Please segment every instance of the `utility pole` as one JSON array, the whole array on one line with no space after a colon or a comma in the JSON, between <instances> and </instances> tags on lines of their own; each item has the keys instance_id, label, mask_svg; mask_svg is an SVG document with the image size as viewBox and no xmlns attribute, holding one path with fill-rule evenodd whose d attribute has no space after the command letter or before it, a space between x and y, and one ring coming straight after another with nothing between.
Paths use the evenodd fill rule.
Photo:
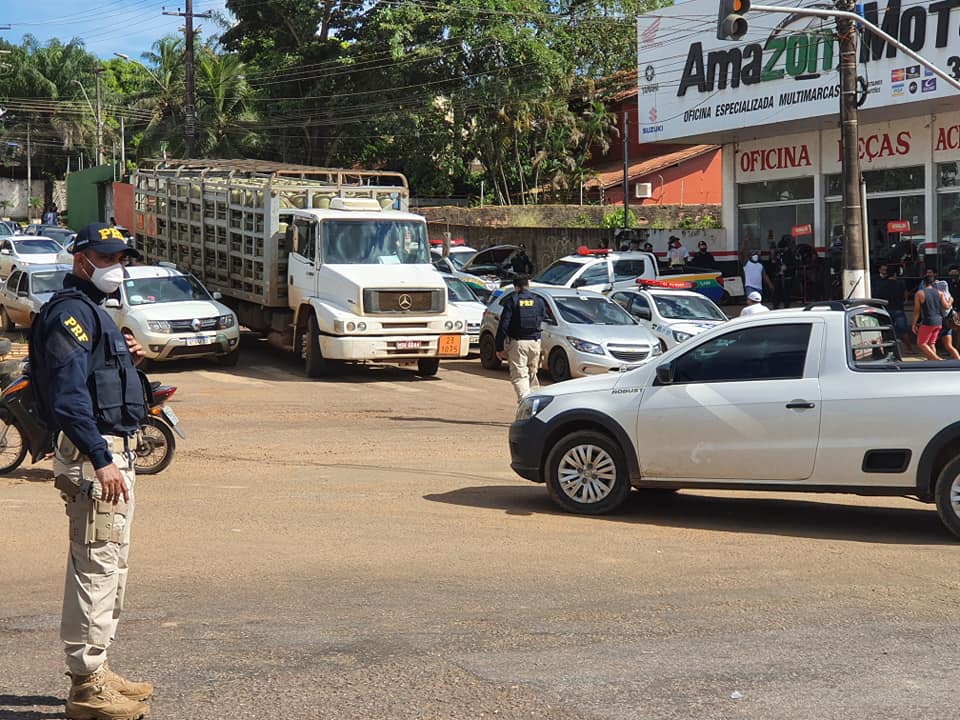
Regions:
<instances>
[{"instance_id":1,"label":"utility pole","mask_svg":"<svg viewBox=\"0 0 960 720\"><path fill-rule=\"evenodd\" d=\"M184 29L185 37L185 51L184 55L186 95L184 109L185 154L188 159L193 156L195 143L196 129L195 96L194 34L193 21L195 17L208 19L213 16L209 13L193 13L193 0L185 0L185 11L168 12L164 10L163 14L183 17L185 21Z\"/></svg>"},{"instance_id":2,"label":"utility pole","mask_svg":"<svg viewBox=\"0 0 960 720\"><path fill-rule=\"evenodd\" d=\"M858 142L857 67L857 48L855 23L849 17L843 16L836 19L840 59L839 69L843 202L844 226L842 292L844 298L868 298L871 293L866 265L864 242L863 203ZM837 10L849 13L855 10L854 0L836 0Z\"/></svg>"},{"instance_id":3,"label":"utility pole","mask_svg":"<svg viewBox=\"0 0 960 720\"><path fill-rule=\"evenodd\" d=\"M624 229L630 229L630 221L629 174L629 134L628 111L624 110L623 115L623 181L624 203L624 210L623 225Z\"/></svg>"},{"instance_id":4,"label":"utility pole","mask_svg":"<svg viewBox=\"0 0 960 720\"><path fill-rule=\"evenodd\" d=\"M32 197L32 176L31 143L31 125L28 121L27 126L27 206L27 213L29 218L30 212L30 201Z\"/></svg>"},{"instance_id":5,"label":"utility pole","mask_svg":"<svg viewBox=\"0 0 960 720\"><path fill-rule=\"evenodd\" d=\"M97 160L97 166L102 165L104 161L103 134L103 125L101 99L101 82L100 77L103 69L99 64L95 70L96 86L96 108L95 112L96 128Z\"/></svg>"}]
</instances>

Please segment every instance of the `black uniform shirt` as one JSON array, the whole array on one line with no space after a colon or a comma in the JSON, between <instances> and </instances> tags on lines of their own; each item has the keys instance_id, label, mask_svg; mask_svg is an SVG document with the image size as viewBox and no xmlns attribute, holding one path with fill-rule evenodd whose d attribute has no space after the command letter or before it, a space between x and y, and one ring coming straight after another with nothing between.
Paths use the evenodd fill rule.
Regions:
<instances>
[{"instance_id":1,"label":"black uniform shirt","mask_svg":"<svg viewBox=\"0 0 960 720\"><path fill-rule=\"evenodd\" d=\"M519 293L514 293L503 302L503 311L500 317L496 339L496 348L498 352L503 350L506 337L518 340L530 340L541 339L541 325L546 317L546 308L543 299L532 293L527 288Z\"/></svg>"}]
</instances>

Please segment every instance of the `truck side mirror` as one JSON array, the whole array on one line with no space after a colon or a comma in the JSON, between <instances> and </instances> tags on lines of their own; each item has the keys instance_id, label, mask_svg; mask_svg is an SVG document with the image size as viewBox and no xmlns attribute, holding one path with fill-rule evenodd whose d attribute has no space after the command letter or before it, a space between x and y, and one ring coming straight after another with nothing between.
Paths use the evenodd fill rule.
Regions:
<instances>
[{"instance_id":1,"label":"truck side mirror","mask_svg":"<svg viewBox=\"0 0 960 720\"><path fill-rule=\"evenodd\" d=\"M656 375L658 383L664 385L672 384L674 379L673 368L672 363L666 363L656 367Z\"/></svg>"}]
</instances>

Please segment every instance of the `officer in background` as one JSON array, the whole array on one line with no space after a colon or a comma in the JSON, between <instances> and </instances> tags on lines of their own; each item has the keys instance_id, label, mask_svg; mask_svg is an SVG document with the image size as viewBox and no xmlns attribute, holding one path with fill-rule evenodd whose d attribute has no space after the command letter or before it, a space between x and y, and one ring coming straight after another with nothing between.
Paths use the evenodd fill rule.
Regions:
<instances>
[{"instance_id":1,"label":"officer in background","mask_svg":"<svg viewBox=\"0 0 960 720\"><path fill-rule=\"evenodd\" d=\"M514 281L515 292L503 303L503 311L500 317L496 338L497 358L508 361L511 379L519 403L532 389L539 388L537 373L539 367L541 347L541 325L546 317L546 308L543 300L529 291L529 278L521 274Z\"/></svg>"},{"instance_id":2,"label":"officer in background","mask_svg":"<svg viewBox=\"0 0 960 720\"><path fill-rule=\"evenodd\" d=\"M131 337L125 337L99 303L117 291L124 277L124 260L138 256L115 227L99 223L82 228L76 237L72 272L66 275L63 288L42 309L34 323L30 352L30 370L40 412L50 428L59 431L54 459L55 484L66 504L70 539L61 622L61 638L65 645L67 669L73 683L66 703L66 718L133 719L148 714L152 685L129 681L111 671L107 664L107 650L115 636L125 590L131 525L134 511L134 472L131 460L131 439L146 414L145 390L135 364L143 358L142 347Z\"/></svg>"}]
</instances>

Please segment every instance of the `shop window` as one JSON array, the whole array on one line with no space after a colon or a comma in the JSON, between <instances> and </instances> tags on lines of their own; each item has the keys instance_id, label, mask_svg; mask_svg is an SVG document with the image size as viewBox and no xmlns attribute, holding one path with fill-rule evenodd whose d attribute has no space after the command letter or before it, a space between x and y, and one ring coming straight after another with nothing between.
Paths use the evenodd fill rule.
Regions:
<instances>
[{"instance_id":1,"label":"shop window","mask_svg":"<svg viewBox=\"0 0 960 720\"><path fill-rule=\"evenodd\" d=\"M868 194L873 193L910 190L924 190L924 166L912 166L908 167L869 171L861 172L865 181ZM841 174L826 175L826 196L841 196L843 192L843 183Z\"/></svg>"},{"instance_id":2,"label":"shop window","mask_svg":"<svg viewBox=\"0 0 960 720\"><path fill-rule=\"evenodd\" d=\"M741 246L753 250L767 250L770 243L777 243L786 236L792 238L792 230L795 225L814 224L814 202L757 207L739 207L739 222ZM812 238L799 238L797 242L812 241Z\"/></svg>"},{"instance_id":3,"label":"shop window","mask_svg":"<svg viewBox=\"0 0 960 720\"><path fill-rule=\"evenodd\" d=\"M743 183L738 186L738 195L740 204L764 203L808 199L814 199L814 177L805 177L752 183Z\"/></svg>"}]
</instances>

